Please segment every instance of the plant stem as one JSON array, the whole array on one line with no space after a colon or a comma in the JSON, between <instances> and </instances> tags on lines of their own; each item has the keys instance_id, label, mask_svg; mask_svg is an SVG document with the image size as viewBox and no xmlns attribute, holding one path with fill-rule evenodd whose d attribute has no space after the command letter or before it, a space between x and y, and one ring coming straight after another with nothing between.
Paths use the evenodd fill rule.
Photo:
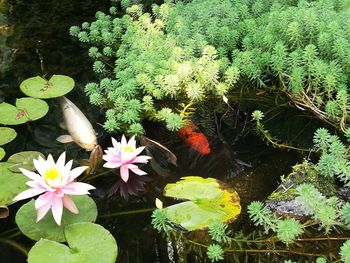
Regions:
<instances>
[{"instance_id":1,"label":"plant stem","mask_svg":"<svg viewBox=\"0 0 350 263\"><path fill-rule=\"evenodd\" d=\"M85 175L82 179L82 181L90 181L97 178L107 174L111 173L111 170L107 170L101 173L90 176L91 175Z\"/></svg>"},{"instance_id":2,"label":"plant stem","mask_svg":"<svg viewBox=\"0 0 350 263\"><path fill-rule=\"evenodd\" d=\"M322 257L326 256L324 254L320 254L303 252L299 252L294 250L280 249L224 249L224 252L231 253L287 253L299 255L318 257ZM191 240L188 240L188 242L192 243L192 244L206 248L208 248L208 246Z\"/></svg>"},{"instance_id":3,"label":"plant stem","mask_svg":"<svg viewBox=\"0 0 350 263\"><path fill-rule=\"evenodd\" d=\"M18 250L20 252L26 256L28 256L28 250L24 247L18 243L12 240L8 240L0 239L0 243L1 242L5 244L7 244Z\"/></svg>"},{"instance_id":4,"label":"plant stem","mask_svg":"<svg viewBox=\"0 0 350 263\"><path fill-rule=\"evenodd\" d=\"M156 209L157 208L148 208L144 209L136 210L127 211L112 213L104 215L98 216L101 218L105 218L117 216L124 215L129 215L134 214L145 213L150 212Z\"/></svg>"}]
</instances>

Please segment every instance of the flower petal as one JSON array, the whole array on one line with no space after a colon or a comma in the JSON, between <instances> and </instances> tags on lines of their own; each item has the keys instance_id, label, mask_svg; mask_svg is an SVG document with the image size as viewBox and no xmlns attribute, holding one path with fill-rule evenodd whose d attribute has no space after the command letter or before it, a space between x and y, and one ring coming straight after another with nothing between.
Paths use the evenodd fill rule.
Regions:
<instances>
[{"instance_id":1,"label":"flower petal","mask_svg":"<svg viewBox=\"0 0 350 263\"><path fill-rule=\"evenodd\" d=\"M89 166L79 166L81 167L74 168L74 169L70 171L69 176L69 178L68 183L72 182L74 180L84 172L88 167Z\"/></svg>"},{"instance_id":2,"label":"flower petal","mask_svg":"<svg viewBox=\"0 0 350 263\"><path fill-rule=\"evenodd\" d=\"M62 198L54 195L54 197L52 199L52 212L54 219L59 226L61 223L62 216L63 210L63 205Z\"/></svg>"},{"instance_id":3,"label":"flower petal","mask_svg":"<svg viewBox=\"0 0 350 263\"><path fill-rule=\"evenodd\" d=\"M110 168L114 169L112 168L117 168L121 166L122 164L121 162L119 163L109 161L107 162L102 166L106 168Z\"/></svg>"},{"instance_id":4,"label":"flower petal","mask_svg":"<svg viewBox=\"0 0 350 263\"><path fill-rule=\"evenodd\" d=\"M112 137L111 140L112 138L112 143L113 147L117 149L120 148L120 144L117 140Z\"/></svg>"},{"instance_id":5,"label":"flower petal","mask_svg":"<svg viewBox=\"0 0 350 263\"><path fill-rule=\"evenodd\" d=\"M49 154L46 161L47 167L54 167L56 165L54 160L51 154Z\"/></svg>"},{"instance_id":6,"label":"flower petal","mask_svg":"<svg viewBox=\"0 0 350 263\"><path fill-rule=\"evenodd\" d=\"M137 148L136 147L134 154L137 155L141 153L145 148L146 147L142 146Z\"/></svg>"},{"instance_id":7,"label":"flower petal","mask_svg":"<svg viewBox=\"0 0 350 263\"><path fill-rule=\"evenodd\" d=\"M35 202L35 208L38 209L43 206L50 202L51 203L52 198L54 195L55 194L51 192L47 192L43 194L38 197Z\"/></svg>"},{"instance_id":8,"label":"flower petal","mask_svg":"<svg viewBox=\"0 0 350 263\"><path fill-rule=\"evenodd\" d=\"M142 156L138 156L131 162L136 163L148 163L148 160L153 158L149 157L151 156L144 155L140 155Z\"/></svg>"},{"instance_id":9,"label":"flower petal","mask_svg":"<svg viewBox=\"0 0 350 263\"><path fill-rule=\"evenodd\" d=\"M64 195L62 199L63 203L63 206L69 210L71 212L75 214L79 214L79 211L75 204L69 195Z\"/></svg>"},{"instance_id":10,"label":"flower petal","mask_svg":"<svg viewBox=\"0 0 350 263\"><path fill-rule=\"evenodd\" d=\"M77 182L73 182L65 186L61 189L65 195L82 195L89 194L89 192L87 191L95 189L93 186L85 183Z\"/></svg>"},{"instance_id":11,"label":"flower petal","mask_svg":"<svg viewBox=\"0 0 350 263\"><path fill-rule=\"evenodd\" d=\"M36 222L40 221L47 213L51 206L51 201L47 203L41 207L37 209L37 217Z\"/></svg>"},{"instance_id":12,"label":"flower petal","mask_svg":"<svg viewBox=\"0 0 350 263\"><path fill-rule=\"evenodd\" d=\"M48 189L42 186L42 185L35 181L28 181L27 183L26 181L26 185L32 188L45 189L47 190Z\"/></svg>"},{"instance_id":13,"label":"flower petal","mask_svg":"<svg viewBox=\"0 0 350 263\"><path fill-rule=\"evenodd\" d=\"M138 168L130 168L130 170L136 174L141 176L142 175L146 175L147 173Z\"/></svg>"},{"instance_id":14,"label":"flower petal","mask_svg":"<svg viewBox=\"0 0 350 263\"><path fill-rule=\"evenodd\" d=\"M129 168L128 170L127 166L123 165L122 167L121 165L120 171L120 175L123 181L126 182L128 181L129 177Z\"/></svg>"},{"instance_id":15,"label":"flower petal","mask_svg":"<svg viewBox=\"0 0 350 263\"><path fill-rule=\"evenodd\" d=\"M44 180L41 176L35 173L22 168L19 168L20 171L26 176L30 179L38 183L44 187L47 187L47 185Z\"/></svg>"},{"instance_id":16,"label":"flower petal","mask_svg":"<svg viewBox=\"0 0 350 263\"><path fill-rule=\"evenodd\" d=\"M64 151L59 157L56 164L58 168L63 170L64 166L65 168L65 162L66 154Z\"/></svg>"},{"instance_id":17,"label":"flower petal","mask_svg":"<svg viewBox=\"0 0 350 263\"><path fill-rule=\"evenodd\" d=\"M17 201L33 197L40 194L47 191L45 190L47 189L42 189L33 188L26 190L22 192L16 196L15 196L13 200L16 201Z\"/></svg>"},{"instance_id":18,"label":"flower petal","mask_svg":"<svg viewBox=\"0 0 350 263\"><path fill-rule=\"evenodd\" d=\"M38 159L39 160L33 159L33 163L36 169L41 176L45 176L44 175L46 171L46 162L40 155Z\"/></svg>"},{"instance_id":19,"label":"flower petal","mask_svg":"<svg viewBox=\"0 0 350 263\"><path fill-rule=\"evenodd\" d=\"M135 136L132 136L129 140L128 145L132 147L132 148L136 148L136 143Z\"/></svg>"},{"instance_id":20,"label":"flower petal","mask_svg":"<svg viewBox=\"0 0 350 263\"><path fill-rule=\"evenodd\" d=\"M65 166L65 170L67 173L71 170L73 162L73 160L71 160L68 162L67 163Z\"/></svg>"},{"instance_id":21,"label":"flower petal","mask_svg":"<svg viewBox=\"0 0 350 263\"><path fill-rule=\"evenodd\" d=\"M121 144L121 148L123 148L127 145L127 141L124 135L122 135Z\"/></svg>"}]
</instances>

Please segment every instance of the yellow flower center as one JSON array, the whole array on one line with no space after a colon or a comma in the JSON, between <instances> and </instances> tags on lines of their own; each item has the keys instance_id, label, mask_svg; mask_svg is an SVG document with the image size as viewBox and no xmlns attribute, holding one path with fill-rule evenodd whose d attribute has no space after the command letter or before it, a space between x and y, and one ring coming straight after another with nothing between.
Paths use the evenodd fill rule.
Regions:
<instances>
[{"instance_id":1,"label":"yellow flower center","mask_svg":"<svg viewBox=\"0 0 350 263\"><path fill-rule=\"evenodd\" d=\"M46 181L51 180L53 180L51 181L58 179L56 178L61 177L59 171L55 168L52 168L48 169L45 173L44 178Z\"/></svg>"},{"instance_id":2,"label":"yellow flower center","mask_svg":"<svg viewBox=\"0 0 350 263\"><path fill-rule=\"evenodd\" d=\"M124 152L132 152L130 153L134 152L134 148L131 146L125 146L124 148Z\"/></svg>"}]
</instances>

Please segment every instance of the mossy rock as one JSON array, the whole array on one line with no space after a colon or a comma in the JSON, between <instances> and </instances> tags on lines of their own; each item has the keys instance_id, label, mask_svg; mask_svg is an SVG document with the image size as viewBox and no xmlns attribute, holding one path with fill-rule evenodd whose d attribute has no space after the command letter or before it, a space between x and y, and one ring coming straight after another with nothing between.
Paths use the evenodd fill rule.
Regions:
<instances>
[{"instance_id":1,"label":"mossy rock","mask_svg":"<svg viewBox=\"0 0 350 263\"><path fill-rule=\"evenodd\" d=\"M269 196L265 202L267 207L278 214L280 216L286 216L301 219L305 217L305 212L302 206L296 199L296 188L300 185L306 183L314 185L323 195L328 197L336 195L336 188L333 182L323 177L318 175L315 165L306 161L305 160L302 164L298 164L293 167L293 171L285 178L273 193Z\"/></svg>"}]
</instances>

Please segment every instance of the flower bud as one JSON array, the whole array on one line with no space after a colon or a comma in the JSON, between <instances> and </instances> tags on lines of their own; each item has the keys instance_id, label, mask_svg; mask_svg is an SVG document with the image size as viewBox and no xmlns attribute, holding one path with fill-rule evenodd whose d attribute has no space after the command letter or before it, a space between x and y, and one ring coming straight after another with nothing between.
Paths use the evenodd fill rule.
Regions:
<instances>
[{"instance_id":1,"label":"flower bud","mask_svg":"<svg viewBox=\"0 0 350 263\"><path fill-rule=\"evenodd\" d=\"M89 161L90 163L90 173L94 173L96 170L100 165L102 161L103 151L102 147L99 145L97 145L92 151L90 155Z\"/></svg>"}]
</instances>

